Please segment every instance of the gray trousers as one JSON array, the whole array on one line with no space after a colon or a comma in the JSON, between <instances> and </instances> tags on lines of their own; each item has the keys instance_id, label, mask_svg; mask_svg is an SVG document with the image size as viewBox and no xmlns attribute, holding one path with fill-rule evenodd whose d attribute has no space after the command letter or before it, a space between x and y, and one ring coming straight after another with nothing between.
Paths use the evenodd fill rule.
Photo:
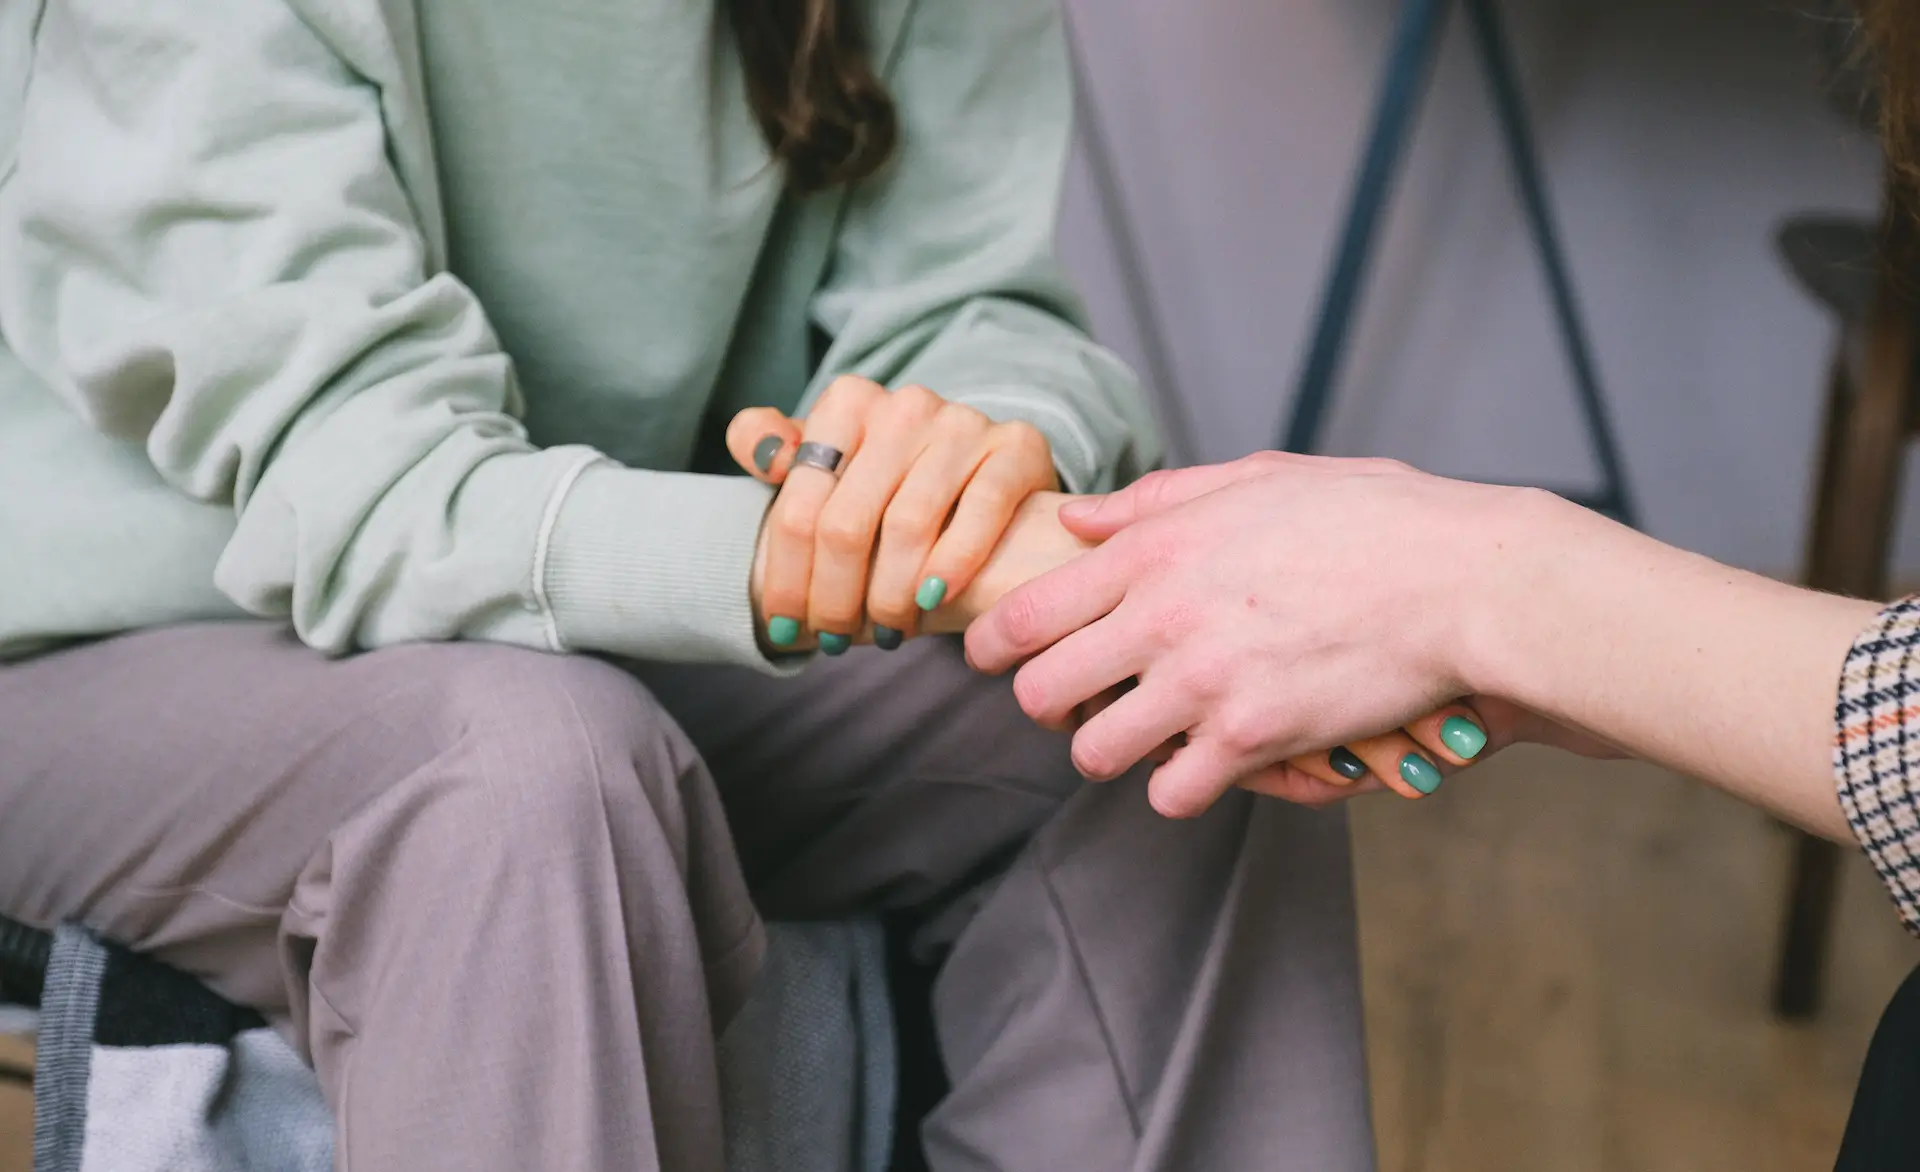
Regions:
<instances>
[{"instance_id":1,"label":"gray trousers","mask_svg":"<svg viewBox=\"0 0 1920 1172\"><path fill-rule=\"evenodd\" d=\"M1338 1172L1371 1168L1347 845L1343 819L1238 794L1192 824L1158 820L1137 777L1089 788L1071 770L1064 740L1026 723L1004 683L972 676L952 642L925 640L892 655L863 649L784 681L736 669L636 667L474 644L406 646L329 662L269 624L230 623L153 630L0 668L0 912L43 925L73 918L201 976L228 997L275 1014L314 1064L337 1115L340 1168L717 1172L721 1165L714 1035L754 980L763 945L760 921L892 910L917 924L918 946L945 957L934 1012L953 1091L923 1130L933 1169L1051 1172L1289 1169Z\"/></svg>"}]
</instances>

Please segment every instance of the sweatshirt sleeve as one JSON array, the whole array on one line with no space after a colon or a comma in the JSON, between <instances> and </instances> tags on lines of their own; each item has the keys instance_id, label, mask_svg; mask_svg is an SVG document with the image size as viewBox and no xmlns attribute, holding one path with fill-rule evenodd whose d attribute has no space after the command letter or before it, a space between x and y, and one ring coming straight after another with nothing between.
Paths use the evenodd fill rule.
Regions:
<instances>
[{"instance_id":1,"label":"sweatshirt sleeve","mask_svg":"<svg viewBox=\"0 0 1920 1172\"><path fill-rule=\"evenodd\" d=\"M469 638L671 660L769 665L757 649L748 594L751 558L769 492L750 480L630 470L585 447L540 449L528 442L513 368L470 289L435 265L390 155L378 92L281 0L64 0L46 5L34 35L15 149L0 171L0 329L17 355L98 430L140 441L159 474L180 493L233 508L236 527L215 568L216 586L252 613L290 619L305 642L332 653L408 641ZM376 27L378 8L371 5L352 20Z\"/></svg>"},{"instance_id":2,"label":"sweatshirt sleeve","mask_svg":"<svg viewBox=\"0 0 1920 1172\"><path fill-rule=\"evenodd\" d=\"M857 373L891 386L918 384L1000 420L1024 419L1047 435L1064 485L1072 492L1104 491L1151 468L1161 455L1157 434L1138 382L1121 361L1086 336L1079 301L1053 259L1054 230L1071 133L1071 83L1062 20L1055 0L923 1L912 6L885 73L900 115L900 146L888 168L853 193L813 315L832 342L818 383L842 373Z\"/></svg>"}]
</instances>

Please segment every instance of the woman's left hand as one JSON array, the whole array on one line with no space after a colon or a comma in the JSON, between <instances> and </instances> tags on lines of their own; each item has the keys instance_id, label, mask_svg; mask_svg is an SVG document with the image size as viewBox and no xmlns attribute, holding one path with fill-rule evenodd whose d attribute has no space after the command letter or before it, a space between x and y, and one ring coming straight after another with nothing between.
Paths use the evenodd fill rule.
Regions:
<instances>
[{"instance_id":1,"label":"woman's left hand","mask_svg":"<svg viewBox=\"0 0 1920 1172\"><path fill-rule=\"evenodd\" d=\"M775 647L792 646L809 629L828 653L843 651L871 619L876 643L891 647L920 627L920 615L968 589L1026 498L1058 486L1046 437L1026 422L999 422L915 385L891 392L868 380L848 376L830 385L804 420L795 422L773 408L751 408L736 414L727 431L728 450L746 471L783 489L769 514L761 603ZM801 442L820 444L843 453L835 474L792 462Z\"/></svg>"}]
</instances>

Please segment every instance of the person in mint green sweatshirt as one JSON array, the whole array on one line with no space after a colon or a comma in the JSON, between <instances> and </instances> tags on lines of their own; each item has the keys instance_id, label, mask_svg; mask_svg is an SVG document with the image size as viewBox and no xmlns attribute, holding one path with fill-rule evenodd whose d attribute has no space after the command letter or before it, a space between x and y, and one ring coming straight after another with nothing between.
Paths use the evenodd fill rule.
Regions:
<instances>
[{"instance_id":1,"label":"person in mint green sweatshirt","mask_svg":"<svg viewBox=\"0 0 1920 1172\"><path fill-rule=\"evenodd\" d=\"M886 913L942 971L934 1005L951 1092L921 1136L933 1169L1369 1168L1345 823L1243 794L1186 824L1156 818L1138 779L1084 788L1064 738L1026 722L1008 686L968 671L951 632L1014 585L1086 548L1052 518L1062 495L1109 490L1154 464L1158 451L1134 377L1086 336L1050 246L1071 121L1062 21L1051 0L193 0L10 0L0 11L0 912L37 924L76 920L173 963L277 1020L314 1064L337 1117L341 1168L716 1170L722 1161L714 1040L759 970L762 920Z\"/></svg>"}]
</instances>

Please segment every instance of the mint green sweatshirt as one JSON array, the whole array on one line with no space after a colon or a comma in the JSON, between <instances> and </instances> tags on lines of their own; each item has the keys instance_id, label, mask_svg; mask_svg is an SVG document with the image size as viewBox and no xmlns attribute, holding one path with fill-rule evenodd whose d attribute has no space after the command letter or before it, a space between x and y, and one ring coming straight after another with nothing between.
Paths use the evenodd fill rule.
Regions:
<instances>
[{"instance_id":1,"label":"mint green sweatshirt","mask_svg":"<svg viewBox=\"0 0 1920 1172\"><path fill-rule=\"evenodd\" d=\"M480 639L664 660L768 665L756 647L747 578L769 490L724 468L717 437L736 409L764 403L797 413L837 373L922 385L1000 419L1027 419L1047 435L1066 486L1095 491L1144 469L1157 453L1136 381L1081 331L1076 303L1051 258L1051 233L1069 136L1069 78L1054 0L870 0L870 35L901 114L902 148L885 173L855 188L801 199L786 193L747 106L738 58L716 0L5 0L0 18L0 658L107 631L247 613L289 620L305 641L332 654L414 640Z\"/></svg>"}]
</instances>

